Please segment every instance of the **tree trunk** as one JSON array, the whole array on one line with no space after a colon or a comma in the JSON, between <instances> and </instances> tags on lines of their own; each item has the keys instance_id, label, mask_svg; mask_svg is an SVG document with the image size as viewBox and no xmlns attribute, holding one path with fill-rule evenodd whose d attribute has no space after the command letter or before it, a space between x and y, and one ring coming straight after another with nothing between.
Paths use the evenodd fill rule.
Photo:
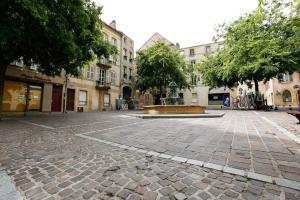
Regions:
<instances>
[{"instance_id":1,"label":"tree trunk","mask_svg":"<svg viewBox=\"0 0 300 200\"><path fill-rule=\"evenodd\" d=\"M255 92L257 96L259 92L259 88L258 81L257 80L254 80L255 86Z\"/></svg>"},{"instance_id":2,"label":"tree trunk","mask_svg":"<svg viewBox=\"0 0 300 200\"><path fill-rule=\"evenodd\" d=\"M3 92L4 86L4 80L7 67L8 66L4 64L3 65L1 61L0 68L0 121L2 118L3 102L3 96L4 90Z\"/></svg>"}]
</instances>

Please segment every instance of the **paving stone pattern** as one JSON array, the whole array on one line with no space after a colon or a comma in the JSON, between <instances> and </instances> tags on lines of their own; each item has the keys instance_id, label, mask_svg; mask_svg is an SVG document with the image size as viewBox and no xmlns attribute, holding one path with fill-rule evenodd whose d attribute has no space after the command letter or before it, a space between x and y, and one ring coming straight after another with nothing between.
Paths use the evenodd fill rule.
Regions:
<instances>
[{"instance_id":1,"label":"paving stone pattern","mask_svg":"<svg viewBox=\"0 0 300 200\"><path fill-rule=\"evenodd\" d=\"M25 199L49 200L62 199L176 199L287 199L300 199L299 191L259 181L252 180L238 175L233 175L187 163L181 163L172 160L108 145L91 140L77 137L76 133L91 132L90 136L108 139L113 141L120 137L123 144L129 144L129 137L133 138L137 141L150 140L150 144L158 144L151 149L157 151L159 146L166 154L170 152L185 158L190 154L201 155L196 151L191 151L190 147L207 148L207 156L215 155L216 151L212 151L214 144L216 149L227 150L227 145L232 146L229 157L233 154L240 159L250 160L250 166L253 167L253 157L251 141L258 138L264 145L260 149L265 148L267 157L262 152L258 159L263 163L271 162L273 168L277 162L273 156L268 140L275 145L281 144L278 148L286 149L285 154L291 154L295 160L284 161L291 167L282 168L292 175L296 175L299 171L294 165L299 164L299 157L287 149L287 145L294 145L290 140L285 141L280 133L268 134L261 130L275 131L268 125L263 123L258 119L253 119L252 112L235 112L229 111L222 120L217 120L213 124L209 119L193 120L155 120L146 122L141 119L129 118L122 114L116 112L106 113L80 113L66 115L30 117L22 119L27 122L45 125L53 128L43 127L21 122L17 120L7 120L0 124L0 163L4 167L18 189ZM166 149L165 145L158 146L161 135L165 136L164 143L168 138L169 144L173 146L173 151ZM137 148L151 148L143 143L135 143ZM147 134L153 134L152 140ZM267 140L261 138L268 135ZM198 147L194 141L200 142ZM117 129L109 129L113 127L120 127ZM258 137L256 129L260 130ZM245 135L249 138L253 139L245 139ZM177 152L177 148L183 151ZM229 145L230 137L232 144ZM112 137L108 138L110 132ZM251 155L247 157L247 152ZM191 144L186 146L182 144Z\"/></svg>"}]
</instances>

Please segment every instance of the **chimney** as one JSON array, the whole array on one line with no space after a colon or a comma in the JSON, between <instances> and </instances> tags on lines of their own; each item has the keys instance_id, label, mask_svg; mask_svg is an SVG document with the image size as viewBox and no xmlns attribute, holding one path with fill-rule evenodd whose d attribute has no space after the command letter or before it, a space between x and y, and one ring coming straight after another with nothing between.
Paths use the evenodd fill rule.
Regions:
<instances>
[{"instance_id":1,"label":"chimney","mask_svg":"<svg viewBox=\"0 0 300 200\"><path fill-rule=\"evenodd\" d=\"M116 21L114 20L108 25L110 26L115 29L116 29Z\"/></svg>"}]
</instances>

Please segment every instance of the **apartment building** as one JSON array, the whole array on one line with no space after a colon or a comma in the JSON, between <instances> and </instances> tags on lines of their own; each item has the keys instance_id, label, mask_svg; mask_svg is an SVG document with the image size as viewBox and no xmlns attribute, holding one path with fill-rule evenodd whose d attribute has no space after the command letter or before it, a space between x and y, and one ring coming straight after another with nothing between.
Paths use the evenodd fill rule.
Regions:
<instances>
[{"instance_id":1,"label":"apartment building","mask_svg":"<svg viewBox=\"0 0 300 200\"><path fill-rule=\"evenodd\" d=\"M278 77L271 79L265 83L263 81L259 82L259 92L265 97L263 98L267 100L267 104L275 109L282 109L284 110L292 108L297 109L299 108L300 96L300 74L296 72L292 74L287 72L279 75ZM254 91L254 85L250 88L244 84L238 85L237 94L239 96L244 96L244 95Z\"/></svg>"},{"instance_id":2,"label":"apartment building","mask_svg":"<svg viewBox=\"0 0 300 200\"><path fill-rule=\"evenodd\" d=\"M201 105L210 108L222 108L226 103L228 107L230 102L226 102L227 97L230 100L232 96L235 96L236 94L233 90L225 87L211 89L207 86L203 85L201 78L201 74L200 74L195 71L196 73L188 75L188 79L192 86L190 90L186 89L181 91L181 95L184 99L185 104ZM188 66L193 68L204 60L208 54L211 54L220 50L224 47L222 42L216 42L214 43L210 43L187 47L179 49L182 55L183 55Z\"/></svg>"},{"instance_id":3,"label":"apartment building","mask_svg":"<svg viewBox=\"0 0 300 200\"><path fill-rule=\"evenodd\" d=\"M115 21L109 24L104 23L102 30L106 39L118 48L119 54L115 56L111 56L107 59L103 57L93 61L82 69L82 73L80 77L66 76L64 72L59 76L52 77L39 73L37 69L38 65L36 64L28 67L24 66L22 59L17 60L10 65L7 70L4 85L4 92L3 111L9 113L15 112L22 113L29 111L51 112L74 111L94 111L111 110L116 109L116 100L123 97L127 99L132 98L133 93L131 83L136 71L134 61L134 41L122 32L117 30Z\"/></svg>"},{"instance_id":4,"label":"apartment building","mask_svg":"<svg viewBox=\"0 0 300 200\"><path fill-rule=\"evenodd\" d=\"M230 100L232 96L236 96L236 92L233 91L228 88L219 88L211 89L207 86L203 85L201 79L201 74L193 74L193 76L190 74L186 74L188 79L192 85L192 88L179 91L178 95L184 99L184 103L187 104L200 105L209 107L214 108L218 108L223 107L228 96ZM191 67L195 66L203 60L207 54L210 54L222 49L223 47L222 42L218 42L214 43L204 44L182 48L181 49L178 43L175 44L160 34L156 32L139 50L143 50L148 48L158 41L163 42L177 49L183 55L187 65ZM153 98L151 94L147 93L140 98L140 100L145 105L153 104Z\"/></svg>"}]
</instances>

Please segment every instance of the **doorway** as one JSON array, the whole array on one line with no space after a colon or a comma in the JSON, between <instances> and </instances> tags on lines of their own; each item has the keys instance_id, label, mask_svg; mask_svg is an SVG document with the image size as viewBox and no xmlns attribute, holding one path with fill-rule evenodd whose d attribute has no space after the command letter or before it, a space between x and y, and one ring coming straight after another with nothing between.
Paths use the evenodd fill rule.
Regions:
<instances>
[{"instance_id":1,"label":"doorway","mask_svg":"<svg viewBox=\"0 0 300 200\"><path fill-rule=\"evenodd\" d=\"M74 105L75 99L75 89L67 89L67 101L66 110L69 111L74 111L75 103Z\"/></svg>"},{"instance_id":2,"label":"doorway","mask_svg":"<svg viewBox=\"0 0 300 200\"><path fill-rule=\"evenodd\" d=\"M52 94L52 100L51 111L54 112L61 112L62 98L62 86L59 86L53 85Z\"/></svg>"}]
</instances>

